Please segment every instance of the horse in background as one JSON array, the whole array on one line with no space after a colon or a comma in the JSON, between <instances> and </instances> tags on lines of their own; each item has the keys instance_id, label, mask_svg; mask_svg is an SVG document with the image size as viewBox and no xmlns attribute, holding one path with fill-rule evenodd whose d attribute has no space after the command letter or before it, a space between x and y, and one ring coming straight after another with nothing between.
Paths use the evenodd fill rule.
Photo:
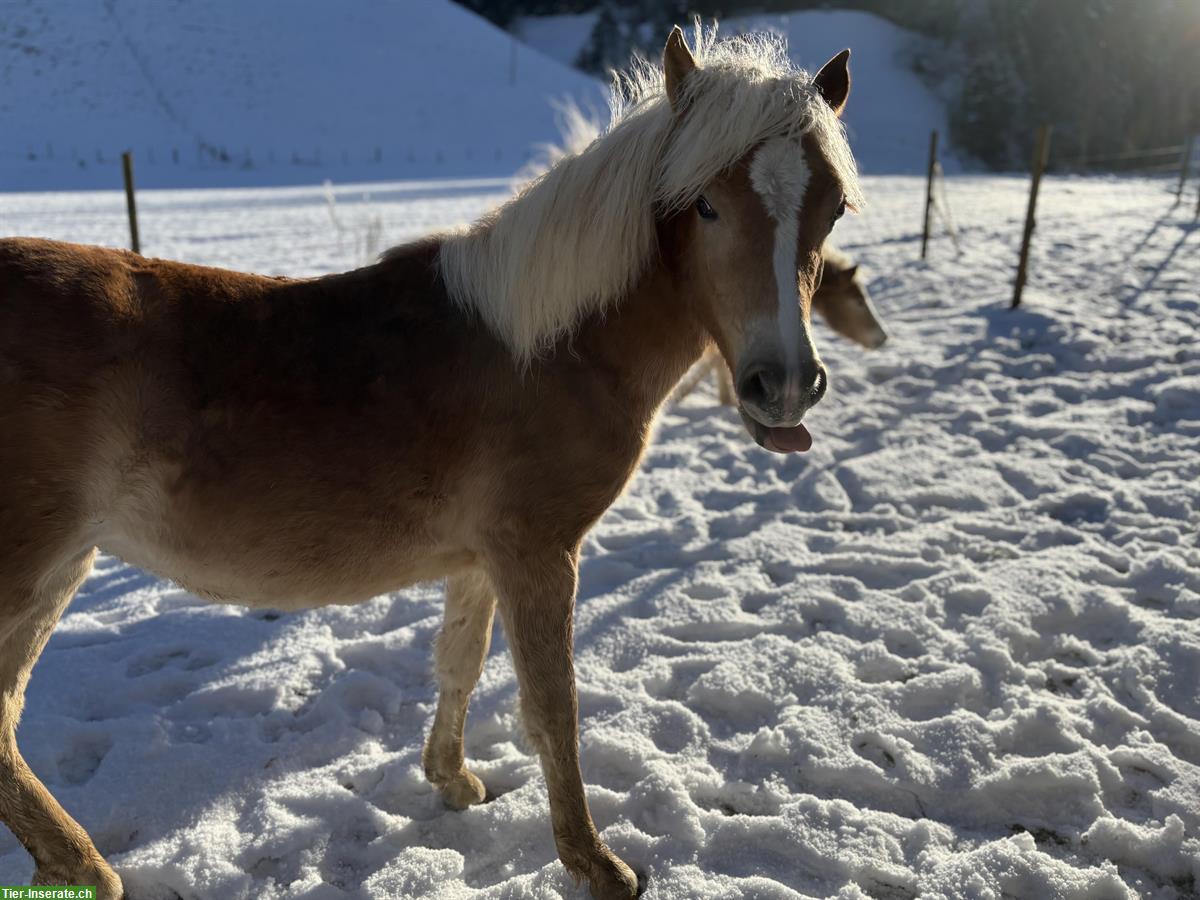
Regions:
<instances>
[{"instance_id":1,"label":"horse in background","mask_svg":"<svg viewBox=\"0 0 1200 900\"><path fill-rule=\"evenodd\" d=\"M711 343L734 373L739 409L750 438L775 453L805 451L813 440L802 419L829 383L810 331L809 312L826 239L839 216L862 203L856 168L838 118L850 89L846 50L812 76L792 66L781 42L761 35L723 40L698 27L692 49L677 28L667 41L662 68L641 61L617 80L610 128L579 153L566 156L502 207L467 229L398 247L373 266L317 279L269 278L40 239L0 239L0 817L33 856L36 883L97 885L101 900L121 898L122 880L24 761L15 740L26 684L49 635L101 549L212 600L283 609L356 602L421 581L447 578L445 619L434 650L440 699L423 756L426 775L454 809L485 801L485 786L464 762L463 734L469 699L484 664L496 610L503 623L519 684L523 719L547 780L551 829L562 864L600 900L630 900L640 889L634 871L606 846L592 822L580 769L572 621L581 541L634 473L661 402Z\"/></svg>"},{"instance_id":2,"label":"horse in background","mask_svg":"<svg viewBox=\"0 0 1200 900\"><path fill-rule=\"evenodd\" d=\"M826 244L823 251L823 272L812 302L813 308L835 332L867 349L879 349L888 339L888 334L866 287L858 277L859 266L849 256L832 245Z\"/></svg>"}]
</instances>

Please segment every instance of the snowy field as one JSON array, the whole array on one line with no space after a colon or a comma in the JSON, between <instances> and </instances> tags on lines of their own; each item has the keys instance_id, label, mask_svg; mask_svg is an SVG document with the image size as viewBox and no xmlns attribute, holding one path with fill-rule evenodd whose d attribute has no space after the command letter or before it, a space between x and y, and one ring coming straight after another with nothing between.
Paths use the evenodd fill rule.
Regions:
<instances>
[{"instance_id":1,"label":"snowy field","mask_svg":"<svg viewBox=\"0 0 1200 900\"><path fill-rule=\"evenodd\" d=\"M597 825L616 852L648 874L650 900L709 898L1183 898L1200 890L1200 231L1159 182L1050 179L1044 186L1031 282L1022 312L1006 310L1026 194L1025 179L951 178L949 189L964 253L937 239L928 265L917 262L922 182L902 177L868 179L869 212L839 224L836 239L859 258L893 338L870 354L818 332L834 387L811 416L812 452L783 458L758 449L707 387L665 413L640 475L586 541L577 629L584 772ZM555 859L540 768L521 737L514 676L499 633L468 722L467 755L497 799L464 813L446 811L420 771L420 745L434 714L430 646L439 624L440 590L425 586L356 606L285 615L214 606L109 558L102 558L36 667L19 738L29 762L120 871L133 900L582 897ZM369 249L372 228L390 244L478 214L505 195L504 181L380 184L339 190L337 232L321 189L142 193L142 237L147 253L274 273L315 274L354 265ZM120 245L127 238L120 194L0 194L0 231ZM0 883L22 882L32 869L25 852L5 830L0 835Z\"/></svg>"},{"instance_id":2,"label":"snowy field","mask_svg":"<svg viewBox=\"0 0 1200 900\"><path fill-rule=\"evenodd\" d=\"M331 16L327 0L205 0L0 0L0 192L54 189L119 189L122 151L133 150L137 185L146 188L288 185L336 181L507 175L527 162L538 144L560 136L554 103L570 98L591 111L606 109L601 81L569 67L594 25L593 14L525 19L518 28L524 42L449 0L358 0ZM870 174L924 172L929 130L943 134L943 162L953 172L957 167L943 104L910 69L923 46L916 36L877 16L855 11L813 11L726 19L722 34L764 29L787 37L794 61L814 71L842 47L853 47L854 98L846 118L861 168Z\"/></svg>"}]
</instances>

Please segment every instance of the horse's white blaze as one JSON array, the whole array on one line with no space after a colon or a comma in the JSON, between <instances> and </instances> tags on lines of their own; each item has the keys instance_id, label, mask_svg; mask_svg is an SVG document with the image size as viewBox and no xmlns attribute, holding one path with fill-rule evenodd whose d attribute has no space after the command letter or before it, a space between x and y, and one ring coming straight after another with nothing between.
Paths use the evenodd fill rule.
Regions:
<instances>
[{"instance_id":1,"label":"horse's white blaze","mask_svg":"<svg viewBox=\"0 0 1200 900\"><path fill-rule=\"evenodd\" d=\"M773 264L777 293L777 327L787 366L787 389L789 393L800 391L801 356L802 348L809 362L815 357L815 349L802 321L799 298L797 260L799 211L809 179L809 172L800 143L794 139L779 137L767 141L757 152L751 164L750 175L752 185L761 198L775 225Z\"/></svg>"},{"instance_id":2,"label":"horse's white blaze","mask_svg":"<svg viewBox=\"0 0 1200 900\"><path fill-rule=\"evenodd\" d=\"M777 313L778 332L783 346L788 373L788 389L792 388L792 380L798 377L800 359L801 325L800 304L797 281L797 253L798 225L796 211L791 212L776 223L773 259L773 266L776 283L778 308Z\"/></svg>"}]
</instances>

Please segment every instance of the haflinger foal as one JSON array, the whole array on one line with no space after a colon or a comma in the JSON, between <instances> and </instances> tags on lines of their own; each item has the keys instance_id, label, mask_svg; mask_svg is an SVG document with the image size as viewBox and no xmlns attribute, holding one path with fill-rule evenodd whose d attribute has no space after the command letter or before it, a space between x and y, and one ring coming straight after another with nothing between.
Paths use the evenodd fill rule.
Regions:
<instances>
[{"instance_id":1,"label":"haflinger foal","mask_svg":"<svg viewBox=\"0 0 1200 900\"><path fill-rule=\"evenodd\" d=\"M812 307L834 331L867 349L878 349L888 340L888 334L867 289L858 277L859 266L844 252L826 243L823 252L823 267L812 301Z\"/></svg>"},{"instance_id":2,"label":"haflinger foal","mask_svg":"<svg viewBox=\"0 0 1200 900\"><path fill-rule=\"evenodd\" d=\"M393 249L377 265L309 281L268 278L35 239L0 240L0 816L32 855L37 883L97 884L104 900L122 896L122 881L22 759L14 737L31 668L99 548L214 600L289 609L358 601L423 580L448 579L444 625L435 650L440 699L424 754L425 772L454 809L484 801L484 785L464 764L463 733L468 701L487 654L494 611L499 610L519 684L523 719L547 780L551 829L562 864L598 898L633 898L639 887L634 872L603 843L589 813L579 762L572 626L581 539L632 477L663 398L712 342L735 373L740 410L750 437L772 452L805 451L813 439L801 420L826 391L827 376L809 332L809 307L826 237L843 210L861 203L855 166L838 119L850 89L846 50L813 77L792 67L780 42L759 35L722 41L698 27L692 53L678 28L668 39L662 69L642 62L617 80L611 126L592 145L562 160L504 206L467 229Z\"/></svg>"}]
</instances>

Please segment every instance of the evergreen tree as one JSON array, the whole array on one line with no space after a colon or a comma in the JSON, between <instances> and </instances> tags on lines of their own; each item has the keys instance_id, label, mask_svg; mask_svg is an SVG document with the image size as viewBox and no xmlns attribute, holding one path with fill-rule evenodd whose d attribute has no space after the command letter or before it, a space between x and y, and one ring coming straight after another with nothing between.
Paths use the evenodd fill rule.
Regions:
<instances>
[{"instance_id":1,"label":"evergreen tree","mask_svg":"<svg viewBox=\"0 0 1200 900\"><path fill-rule=\"evenodd\" d=\"M1200 5L1196 0L459 0L462 4L504 25L518 15L598 11L596 23L576 64L596 74L625 65L633 51L656 59L672 25L689 23L696 12L704 17L836 7L869 11L945 43L944 60L923 68L953 77L960 84L949 111L955 144L986 164L998 169L1026 169L1037 125L1054 125L1051 168L1094 168L1112 165L1114 155L1178 144L1200 129Z\"/></svg>"},{"instance_id":2,"label":"evergreen tree","mask_svg":"<svg viewBox=\"0 0 1200 900\"><path fill-rule=\"evenodd\" d=\"M672 27L676 25L687 26L695 16L686 0L604 0L599 7L599 14L588 41L581 52L576 64L587 71L598 73L625 66L635 52L649 58L657 58Z\"/></svg>"},{"instance_id":3,"label":"evergreen tree","mask_svg":"<svg viewBox=\"0 0 1200 900\"><path fill-rule=\"evenodd\" d=\"M601 5L599 13L588 40L581 51L575 64L587 72L600 73L619 67L627 60L631 50L631 44L623 25L623 18L611 0L607 0Z\"/></svg>"},{"instance_id":4,"label":"evergreen tree","mask_svg":"<svg viewBox=\"0 0 1200 900\"><path fill-rule=\"evenodd\" d=\"M1200 125L1197 90L1200 79L1200 56L1188 43L1188 34L1200 33L1200 6L1180 0L986 0L976 15L966 17L961 37L966 59L962 90L950 116L957 144L995 168L1026 168L1033 134L1039 123L1054 125L1051 168L1121 168L1123 161L1114 157L1131 154L1130 163L1137 165L1136 152L1179 143Z\"/></svg>"}]
</instances>

